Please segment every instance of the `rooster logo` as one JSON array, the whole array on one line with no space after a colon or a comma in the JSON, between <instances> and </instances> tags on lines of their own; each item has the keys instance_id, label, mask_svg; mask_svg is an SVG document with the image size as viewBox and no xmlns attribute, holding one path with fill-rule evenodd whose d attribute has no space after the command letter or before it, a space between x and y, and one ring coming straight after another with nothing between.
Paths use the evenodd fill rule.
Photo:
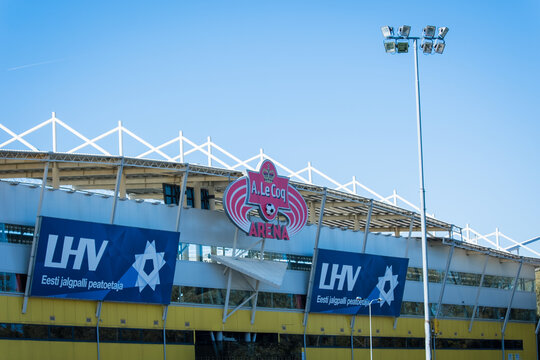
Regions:
<instances>
[{"instance_id":1,"label":"rooster logo","mask_svg":"<svg viewBox=\"0 0 540 360\"><path fill-rule=\"evenodd\" d=\"M224 194L224 208L229 217L240 229L253 236L255 227L260 230L256 231L257 236L264 232L264 237L277 238L287 238L299 232L307 224L308 210L305 201L300 193L289 184L289 179L278 175L274 164L269 160L265 160L259 167L258 171L248 171L248 175L240 178L229 185ZM267 223L253 222L248 218L251 210L257 210L261 219ZM279 214L286 218L286 225L279 224L277 220ZM288 237L274 236L267 236L273 233L288 234ZM271 226L270 222L278 224Z\"/></svg>"}]
</instances>

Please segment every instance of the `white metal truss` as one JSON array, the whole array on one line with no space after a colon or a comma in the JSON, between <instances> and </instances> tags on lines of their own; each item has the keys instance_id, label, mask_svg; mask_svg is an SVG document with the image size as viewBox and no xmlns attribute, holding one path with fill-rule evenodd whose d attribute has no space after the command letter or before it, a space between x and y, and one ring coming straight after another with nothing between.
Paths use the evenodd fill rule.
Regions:
<instances>
[{"instance_id":1,"label":"white metal truss","mask_svg":"<svg viewBox=\"0 0 540 360\"><path fill-rule=\"evenodd\" d=\"M8 136L7 140L0 143L0 149L13 150L47 151L51 150L55 153L74 154L89 154L111 156L128 156L140 159L149 159L174 163L187 163L219 167L232 171L255 170L255 166L260 162L266 159L273 161L279 169L294 181L313 184L315 176L320 184L346 193L358 195L366 194L370 197L380 202L396 206L402 206L418 212L419 208L411 202L401 196L394 189L392 195L384 196L361 183L353 176L351 181L343 184L316 168L309 161L306 167L295 171L277 161L260 149L259 153L243 160L235 156L215 143L208 137L205 142L198 144L184 136L181 130L176 136L157 146L152 144L125 127L121 122L115 127L97 136L91 138L85 136L58 118L53 111L51 118L18 134L0 122L0 129ZM452 231L449 237L474 244L481 244L498 250L507 252L525 250L540 258L540 253L532 249L527 245L540 240L538 236L525 241L519 242L500 232L498 228L493 233L482 235L468 225L464 228ZM28 140L28 135L43 131L49 127L52 135L49 149L39 149ZM75 137L79 144L73 147L59 149L57 131L60 127ZM125 137L128 137L144 150L137 149L135 153L126 154ZM100 145L106 138L109 142L112 137L118 146L116 151L107 150L104 144ZM48 138L40 136L40 141ZM427 215L434 219L434 215ZM171 148L175 149L171 154ZM206 164L200 163L206 160Z\"/></svg>"}]
</instances>

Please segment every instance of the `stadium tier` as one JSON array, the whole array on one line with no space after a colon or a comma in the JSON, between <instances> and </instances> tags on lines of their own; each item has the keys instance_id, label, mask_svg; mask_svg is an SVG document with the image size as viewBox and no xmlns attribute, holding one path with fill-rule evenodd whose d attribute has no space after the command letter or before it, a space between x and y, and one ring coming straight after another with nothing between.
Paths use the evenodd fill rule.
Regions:
<instances>
[{"instance_id":1,"label":"stadium tier","mask_svg":"<svg viewBox=\"0 0 540 360\"><path fill-rule=\"evenodd\" d=\"M287 359L364 359L372 353L375 359L418 359L424 357L424 327L423 280L419 213L381 201L288 178L272 160L261 161L255 169L244 172L212 166L120 156L13 150L0 150L0 346L4 357L16 359L233 359L256 358ZM428 216L428 277L433 356L437 359L535 359L537 354L535 272L540 260L474 244L455 237L460 228Z\"/></svg>"}]
</instances>

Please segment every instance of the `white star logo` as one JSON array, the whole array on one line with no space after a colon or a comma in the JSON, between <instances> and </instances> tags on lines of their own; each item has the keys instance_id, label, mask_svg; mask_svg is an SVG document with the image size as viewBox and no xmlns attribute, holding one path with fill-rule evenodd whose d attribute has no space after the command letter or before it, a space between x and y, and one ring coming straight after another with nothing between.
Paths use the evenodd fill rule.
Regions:
<instances>
[{"instance_id":1,"label":"white star logo","mask_svg":"<svg viewBox=\"0 0 540 360\"><path fill-rule=\"evenodd\" d=\"M157 284L160 284L159 271L165 264L164 256L164 252L156 253L155 241L151 242L147 241L145 250L143 254L135 254L135 261L131 266L137 271L138 275L135 285L139 287L140 293L146 286L150 286L154 291ZM153 269L148 275L146 272L145 267L147 260L152 261Z\"/></svg>"},{"instance_id":2,"label":"white star logo","mask_svg":"<svg viewBox=\"0 0 540 360\"><path fill-rule=\"evenodd\" d=\"M392 266L386 268L385 276L378 277L379 283L378 281L377 287L380 292L380 297L384 300L379 303L381 307L385 302L391 305L391 303L394 299L394 290L397 286L399 282L398 281L398 275L393 275ZM389 282L390 286L389 290L387 291L384 290L386 282Z\"/></svg>"}]
</instances>

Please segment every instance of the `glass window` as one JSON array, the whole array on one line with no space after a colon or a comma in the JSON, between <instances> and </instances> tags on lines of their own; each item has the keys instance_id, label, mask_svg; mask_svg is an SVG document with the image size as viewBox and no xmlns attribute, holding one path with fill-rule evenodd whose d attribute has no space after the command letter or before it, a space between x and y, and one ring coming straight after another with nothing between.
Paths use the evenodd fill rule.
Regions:
<instances>
[{"instance_id":1,"label":"glass window","mask_svg":"<svg viewBox=\"0 0 540 360\"><path fill-rule=\"evenodd\" d=\"M442 271L432 269L428 269L428 281L434 283L441 283L444 276L444 272Z\"/></svg>"},{"instance_id":2,"label":"glass window","mask_svg":"<svg viewBox=\"0 0 540 360\"><path fill-rule=\"evenodd\" d=\"M50 326L49 329L50 333L50 337L51 339L62 340L72 340L73 338L73 328L70 326Z\"/></svg>"},{"instance_id":3,"label":"glass window","mask_svg":"<svg viewBox=\"0 0 540 360\"><path fill-rule=\"evenodd\" d=\"M24 338L29 339L48 339L48 326L44 325L23 324L22 326L23 336ZM18 323L16 326L19 327Z\"/></svg>"},{"instance_id":4,"label":"glass window","mask_svg":"<svg viewBox=\"0 0 540 360\"><path fill-rule=\"evenodd\" d=\"M350 343L350 336L336 336L335 339L335 347L344 348L350 348L351 344Z\"/></svg>"},{"instance_id":5,"label":"glass window","mask_svg":"<svg viewBox=\"0 0 540 360\"><path fill-rule=\"evenodd\" d=\"M422 269L418 268L409 267L407 271L406 280L409 281L423 281L422 273Z\"/></svg>"},{"instance_id":6,"label":"glass window","mask_svg":"<svg viewBox=\"0 0 540 360\"><path fill-rule=\"evenodd\" d=\"M114 328L102 328L100 327L99 331L99 335L100 341L107 342L118 342L118 329Z\"/></svg>"},{"instance_id":7,"label":"glass window","mask_svg":"<svg viewBox=\"0 0 540 360\"><path fill-rule=\"evenodd\" d=\"M422 338L406 338L406 347L410 349L424 349L425 347L425 340Z\"/></svg>"},{"instance_id":8,"label":"glass window","mask_svg":"<svg viewBox=\"0 0 540 360\"><path fill-rule=\"evenodd\" d=\"M292 294L277 293L273 293L273 307L276 308L293 308L292 303Z\"/></svg>"},{"instance_id":9,"label":"glass window","mask_svg":"<svg viewBox=\"0 0 540 360\"><path fill-rule=\"evenodd\" d=\"M179 201L180 190L180 186L172 184L168 184L162 183L164 203L167 204L173 204L178 205Z\"/></svg>"},{"instance_id":10,"label":"glass window","mask_svg":"<svg viewBox=\"0 0 540 360\"><path fill-rule=\"evenodd\" d=\"M369 338L364 336L354 336L353 339L353 344L355 349L358 348L369 348Z\"/></svg>"},{"instance_id":11,"label":"glass window","mask_svg":"<svg viewBox=\"0 0 540 360\"><path fill-rule=\"evenodd\" d=\"M170 330L166 330L166 339L167 343L176 344L193 344L193 333L192 331ZM200 340L198 336L197 341L199 341Z\"/></svg>"},{"instance_id":12,"label":"glass window","mask_svg":"<svg viewBox=\"0 0 540 360\"><path fill-rule=\"evenodd\" d=\"M186 201L186 205L193 208L195 203L194 202L194 188L190 187L186 187L186 193L185 191Z\"/></svg>"},{"instance_id":13,"label":"glass window","mask_svg":"<svg viewBox=\"0 0 540 360\"><path fill-rule=\"evenodd\" d=\"M22 338L23 336L23 329L21 324L0 323L0 338Z\"/></svg>"},{"instance_id":14,"label":"glass window","mask_svg":"<svg viewBox=\"0 0 540 360\"><path fill-rule=\"evenodd\" d=\"M180 302L191 303L202 303L202 293L201 288L185 286L182 286L181 289L180 300L181 298Z\"/></svg>"},{"instance_id":15,"label":"glass window","mask_svg":"<svg viewBox=\"0 0 540 360\"><path fill-rule=\"evenodd\" d=\"M141 340L141 331L138 329L132 329L120 328L119 331L119 340L123 342L140 342Z\"/></svg>"},{"instance_id":16,"label":"glass window","mask_svg":"<svg viewBox=\"0 0 540 360\"><path fill-rule=\"evenodd\" d=\"M226 290L218 289L202 288L202 295L203 303L205 304L220 305L224 305L225 303ZM233 303L235 298L236 292L235 290L231 290L229 305L235 306ZM235 295L232 294L235 293Z\"/></svg>"},{"instance_id":17,"label":"glass window","mask_svg":"<svg viewBox=\"0 0 540 360\"><path fill-rule=\"evenodd\" d=\"M163 330L151 329L143 329L141 330L142 334L142 341L145 343L163 343Z\"/></svg>"},{"instance_id":18,"label":"glass window","mask_svg":"<svg viewBox=\"0 0 540 360\"><path fill-rule=\"evenodd\" d=\"M171 302L180 302L180 286L176 285L174 285L172 286L171 297Z\"/></svg>"},{"instance_id":19,"label":"glass window","mask_svg":"<svg viewBox=\"0 0 540 360\"><path fill-rule=\"evenodd\" d=\"M79 341L89 341L93 342L96 341L96 328L92 327L74 327L73 331L74 339L74 340Z\"/></svg>"},{"instance_id":20,"label":"glass window","mask_svg":"<svg viewBox=\"0 0 540 360\"><path fill-rule=\"evenodd\" d=\"M201 208L204 209L210 209L210 199L209 192L207 189L203 189L203 187L200 191L201 199Z\"/></svg>"},{"instance_id":21,"label":"glass window","mask_svg":"<svg viewBox=\"0 0 540 360\"><path fill-rule=\"evenodd\" d=\"M272 308L272 293L266 292L259 292L257 302L257 306L260 307Z\"/></svg>"}]
</instances>

